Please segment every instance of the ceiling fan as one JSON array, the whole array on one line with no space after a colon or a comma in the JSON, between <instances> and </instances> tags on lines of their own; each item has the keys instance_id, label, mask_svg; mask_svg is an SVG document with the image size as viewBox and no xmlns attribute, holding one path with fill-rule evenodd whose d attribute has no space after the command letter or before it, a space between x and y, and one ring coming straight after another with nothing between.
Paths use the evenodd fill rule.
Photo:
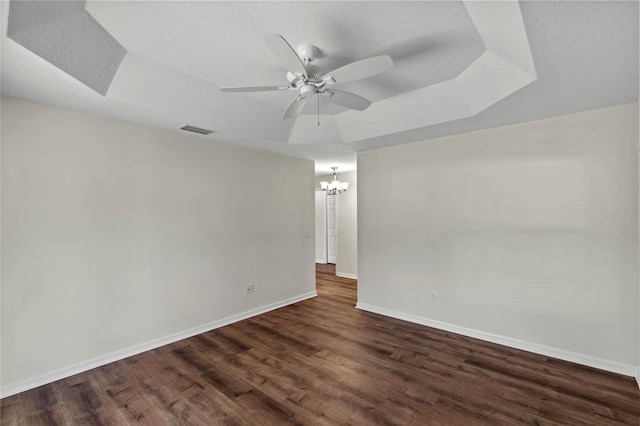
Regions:
<instances>
[{"instance_id":1,"label":"ceiling fan","mask_svg":"<svg viewBox=\"0 0 640 426\"><path fill-rule=\"evenodd\" d=\"M368 108L371 104L369 100L352 93L332 88L331 85L338 83L345 83L359 80L379 74L393 68L393 60L387 55L381 55L350 63L326 74L321 77L309 73L305 66L316 58L318 50L315 46L307 44L300 46L297 53L282 36L275 34L270 34L263 37L268 47L276 58L288 71L287 78L289 85L283 86L223 87L219 89L224 92L255 92L268 91L295 90L298 94L289 104L283 114L282 119L289 119L294 118L301 112L310 97L322 95L335 104L354 110L362 111Z\"/></svg>"}]
</instances>

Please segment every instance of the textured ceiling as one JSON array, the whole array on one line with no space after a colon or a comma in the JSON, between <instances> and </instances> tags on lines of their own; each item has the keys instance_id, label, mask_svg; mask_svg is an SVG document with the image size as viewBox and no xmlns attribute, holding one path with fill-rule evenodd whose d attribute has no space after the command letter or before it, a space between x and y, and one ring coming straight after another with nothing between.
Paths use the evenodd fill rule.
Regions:
<instances>
[{"instance_id":1,"label":"textured ceiling","mask_svg":"<svg viewBox=\"0 0 640 426\"><path fill-rule=\"evenodd\" d=\"M10 2L2 2L2 94L170 129L189 124L217 131L207 137L317 160L321 171L336 163L342 171L352 167L358 151L634 101L638 99L638 2L178 2L88 2ZM320 126L316 126L316 103L311 101L297 121L279 119L291 96L291 92L232 94L217 91L220 86L287 84L284 73L262 41L262 34L280 33L294 46L310 42L320 48L320 55L311 66L320 73L372 55L389 54L397 65L392 71L343 87L374 102L366 112L347 111L324 101L320 104Z\"/></svg>"},{"instance_id":2,"label":"textured ceiling","mask_svg":"<svg viewBox=\"0 0 640 426\"><path fill-rule=\"evenodd\" d=\"M363 8L361 4L344 2L221 2L214 4L203 2L186 5L181 2L135 2L122 9L103 2L88 2L87 9L106 29L130 51L182 72L221 86L247 85L286 84L286 72L275 60L262 41L262 35L272 33L283 34L294 47L304 43L312 43L320 49L320 55L309 67L320 75L356 60L381 54L392 54L397 66L394 70L359 83L349 84L349 89L375 101L439 82L462 71L486 49L461 2L423 3L419 2L379 3L375 9ZM291 99L291 93L283 92L262 93L234 95L249 96L282 109ZM391 28L387 22L395 22Z\"/></svg>"}]
</instances>

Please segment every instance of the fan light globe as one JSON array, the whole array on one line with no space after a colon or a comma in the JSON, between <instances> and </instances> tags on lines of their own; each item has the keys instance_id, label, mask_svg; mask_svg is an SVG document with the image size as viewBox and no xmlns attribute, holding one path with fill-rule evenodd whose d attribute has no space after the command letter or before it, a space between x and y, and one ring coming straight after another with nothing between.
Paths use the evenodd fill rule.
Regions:
<instances>
[{"instance_id":1,"label":"fan light globe","mask_svg":"<svg viewBox=\"0 0 640 426\"><path fill-rule=\"evenodd\" d=\"M300 95L304 98L309 98L313 96L317 93L317 89L316 86L307 84L300 87L299 90Z\"/></svg>"}]
</instances>

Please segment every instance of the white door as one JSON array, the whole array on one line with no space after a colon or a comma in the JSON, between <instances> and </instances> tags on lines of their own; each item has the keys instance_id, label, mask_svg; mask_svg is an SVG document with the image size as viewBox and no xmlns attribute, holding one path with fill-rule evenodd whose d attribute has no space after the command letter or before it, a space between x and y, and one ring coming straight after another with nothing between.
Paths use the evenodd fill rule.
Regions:
<instances>
[{"instance_id":1,"label":"white door","mask_svg":"<svg viewBox=\"0 0 640 426\"><path fill-rule=\"evenodd\" d=\"M325 264L327 263L327 233L326 216L327 212L326 201L326 194L324 190L317 190L315 194L315 235L316 257L316 263Z\"/></svg>"},{"instance_id":2,"label":"white door","mask_svg":"<svg viewBox=\"0 0 640 426\"><path fill-rule=\"evenodd\" d=\"M337 224L336 195L327 195L327 263L335 264L337 260Z\"/></svg>"}]
</instances>

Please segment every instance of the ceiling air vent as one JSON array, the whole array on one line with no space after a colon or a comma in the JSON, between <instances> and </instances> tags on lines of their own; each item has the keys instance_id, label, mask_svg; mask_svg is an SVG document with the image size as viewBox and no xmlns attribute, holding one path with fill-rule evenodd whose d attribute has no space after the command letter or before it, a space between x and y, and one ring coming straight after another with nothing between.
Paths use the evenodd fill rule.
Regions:
<instances>
[{"instance_id":1,"label":"ceiling air vent","mask_svg":"<svg viewBox=\"0 0 640 426\"><path fill-rule=\"evenodd\" d=\"M213 133L213 131L196 127L190 125L186 125L180 128L183 130L197 133L201 134L206 135Z\"/></svg>"}]
</instances>

